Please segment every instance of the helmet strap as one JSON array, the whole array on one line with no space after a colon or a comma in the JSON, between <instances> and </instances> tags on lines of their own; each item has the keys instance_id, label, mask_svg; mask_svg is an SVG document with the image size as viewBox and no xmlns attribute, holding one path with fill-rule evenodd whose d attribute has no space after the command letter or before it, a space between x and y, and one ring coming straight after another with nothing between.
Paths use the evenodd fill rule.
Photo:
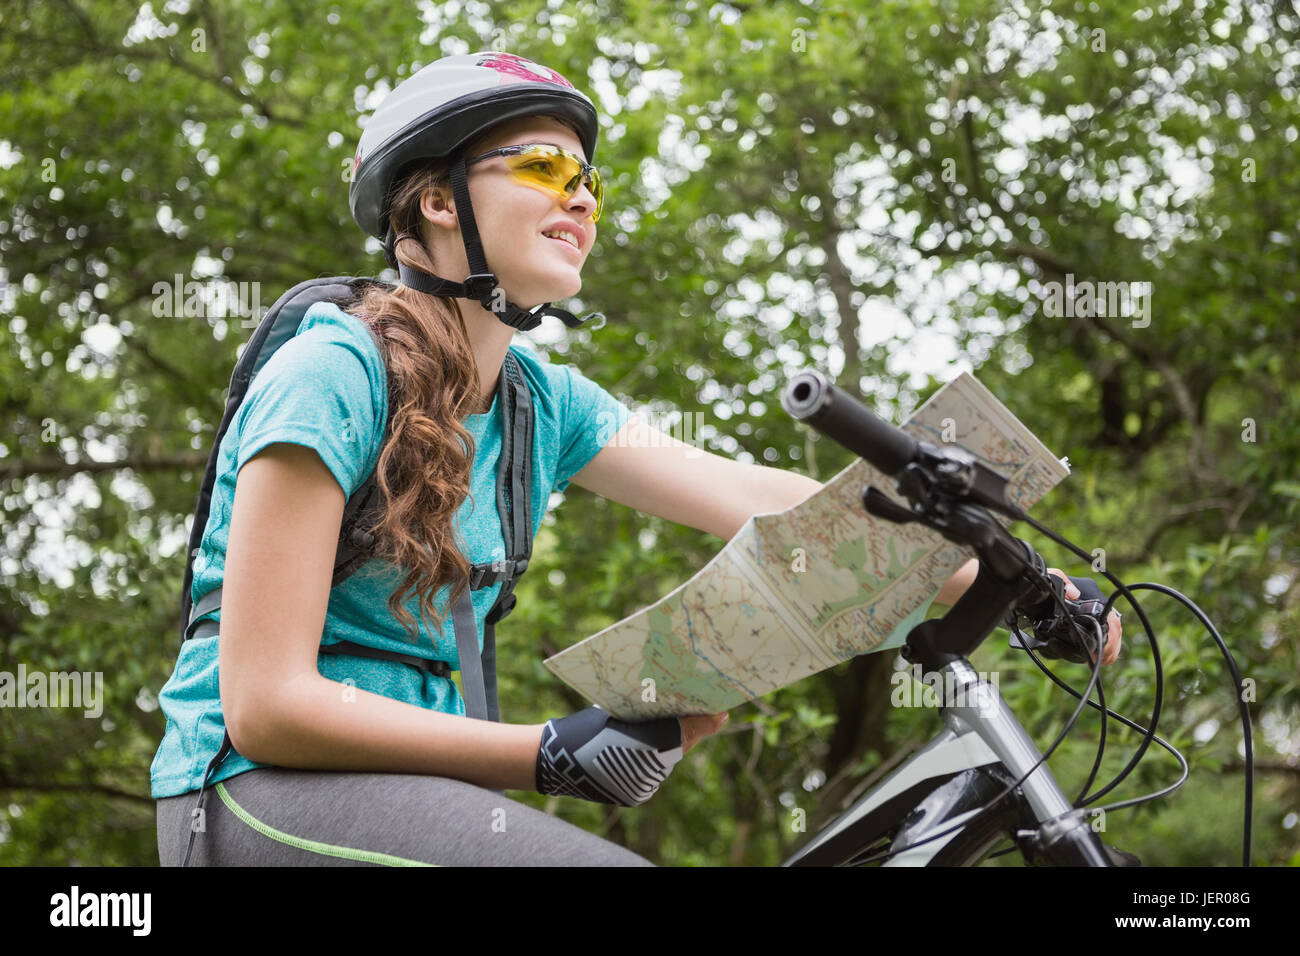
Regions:
<instances>
[{"instance_id":1,"label":"helmet strap","mask_svg":"<svg viewBox=\"0 0 1300 956\"><path fill-rule=\"evenodd\" d=\"M528 311L498 295L498 279L488 268L472 207L468 187L465 157L463 150L449 172L470 274L463 282L454 282L431 274L404 263L396 262L395 245L403 236L393 237L391 225L385 238L384 251L391 265L395 264L404 285L429 295L468 298L478 301L507 325L523 331L529 331L537 327L545 315L553 315L561 319L567 327L577 328L599 312L579 318L567 311L545 303Z\"/></svg>"},{"instance_id":2,"label":"helmet strap","mask_svg":"<svg viewBox=\"0 0 1300 956\"><path fill-rule=\"evenodd\" d=\"M395 235L391 223L388 224L382 244L382 250L389 267L395 269L399 269L399 264L395 254L396 243L400 237Z\"/></svg>"},{"instance_id":3,"label":"helmet strap","mask_svg":"<svg viewBox=\"0 0 1300 956\"><path fill-rule=\"evenodd\" d=\"M466 161L463 150L458 156L450 171L450 177L468 263L471 276L490 274L486 262L468 189Z\"/></svg>"}]
</instances>

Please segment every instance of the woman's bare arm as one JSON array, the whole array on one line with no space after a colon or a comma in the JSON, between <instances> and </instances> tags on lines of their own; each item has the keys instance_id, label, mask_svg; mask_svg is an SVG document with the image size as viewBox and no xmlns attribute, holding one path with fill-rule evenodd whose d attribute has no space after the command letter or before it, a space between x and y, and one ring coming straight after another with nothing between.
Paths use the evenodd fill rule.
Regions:
<instances>
[{"instance_id":1,"label":"woman's bare arm","mask_svg":"<svg viewBox=\"0 0 1300 956\"><path fill-rule=\"evenodd\" d=\"M234 748L252 761L293 768L430 774L460 779L492 789L532 790L543 725L505 724L437 713L332 681L319 674L317 661L345 495L315 451L304 446L277 442L244 464L237 481L224 582L219 647L220 690L224 715Z\"/></svg>"},{"instance_id":2,"label":"woman's bare arm","mask_svg":"<svg viewBox=\"0 0 1300 956\"><path fill-rule=\"evenodd\" d=\"M754 514L782 511L806 499L822 486L816 481L793 472L736 461L680 441L634 415L581 470L571 477L573 484L642 512L705 531L729 541Z\"/></svg>"}]
</instances>

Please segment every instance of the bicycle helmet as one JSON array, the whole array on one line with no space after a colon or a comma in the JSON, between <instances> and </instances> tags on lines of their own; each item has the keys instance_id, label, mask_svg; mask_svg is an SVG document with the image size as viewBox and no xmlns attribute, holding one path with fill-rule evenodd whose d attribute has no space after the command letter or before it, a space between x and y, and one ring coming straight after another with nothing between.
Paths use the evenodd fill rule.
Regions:
<instances>
[{"instance_id":1,"label":"bicycle helmet","mask_svg":"<svg viewBox=\"0 0 1300 956\"><path fill-rule=\"evenodd\" d=\"M477 299L507 325L526 331L536 327L545 313L555 315L574 328L593 316L580 318L546 303L529 312L496 296L497 279L486 263L468 193L464 147L480 134L503 122L523 116L550 115L570 123L578 133L589 162L593 162L598 136L597 114L592 101L557 72L514 54L489 51L445 57L429 64L398 85L377 108L363 130L353 162L348 202L354 219L369 234L381 240L388 263L399 271L402 283L423 293ZM391 198L404 176L427 161L452 157L450 176L471 275L459 282L433 275L395 260L395 244L410 233L395 235L388 221Z\"/></svg>"}]
</instances>

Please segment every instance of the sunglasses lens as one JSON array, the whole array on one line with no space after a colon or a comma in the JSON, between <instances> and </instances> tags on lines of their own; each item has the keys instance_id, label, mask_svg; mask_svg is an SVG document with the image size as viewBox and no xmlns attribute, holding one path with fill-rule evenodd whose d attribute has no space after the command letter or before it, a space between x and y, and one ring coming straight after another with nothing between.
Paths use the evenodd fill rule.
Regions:
<instances>
[{"instance_id":1,"label":"sunglasses lens","mask_svg":"<svg viewBox=\"0 0 1300 956\"><path fill-rule=\"evenodd\" d=\"M567 199L575 194L582 179L583 165L574 157L547 146L534 146L516 155L506 157L509 166L518 181ZM598 221L603 204L603 182L598 170L593 169L585 182L597 205L592 221Z\"/></svg>"}]
</instances>

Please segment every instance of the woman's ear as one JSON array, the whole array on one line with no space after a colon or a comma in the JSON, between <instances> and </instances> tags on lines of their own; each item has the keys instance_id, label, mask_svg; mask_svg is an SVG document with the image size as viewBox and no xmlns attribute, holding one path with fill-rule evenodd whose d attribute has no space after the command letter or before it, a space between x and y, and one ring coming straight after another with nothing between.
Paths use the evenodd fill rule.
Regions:
<instances>
[{"instance_id":1,"label":"woman's ear","mask_svg":"<svg viewBox=\"0 0 1300 956\"><path fill-rule=\"evenodd\" d=\"M458 222L452 197L444 191L442 186L431 186L421 194L420 208L421 214L434 225L450 229L456 229Z\"/></svg>"}]
</instances>

